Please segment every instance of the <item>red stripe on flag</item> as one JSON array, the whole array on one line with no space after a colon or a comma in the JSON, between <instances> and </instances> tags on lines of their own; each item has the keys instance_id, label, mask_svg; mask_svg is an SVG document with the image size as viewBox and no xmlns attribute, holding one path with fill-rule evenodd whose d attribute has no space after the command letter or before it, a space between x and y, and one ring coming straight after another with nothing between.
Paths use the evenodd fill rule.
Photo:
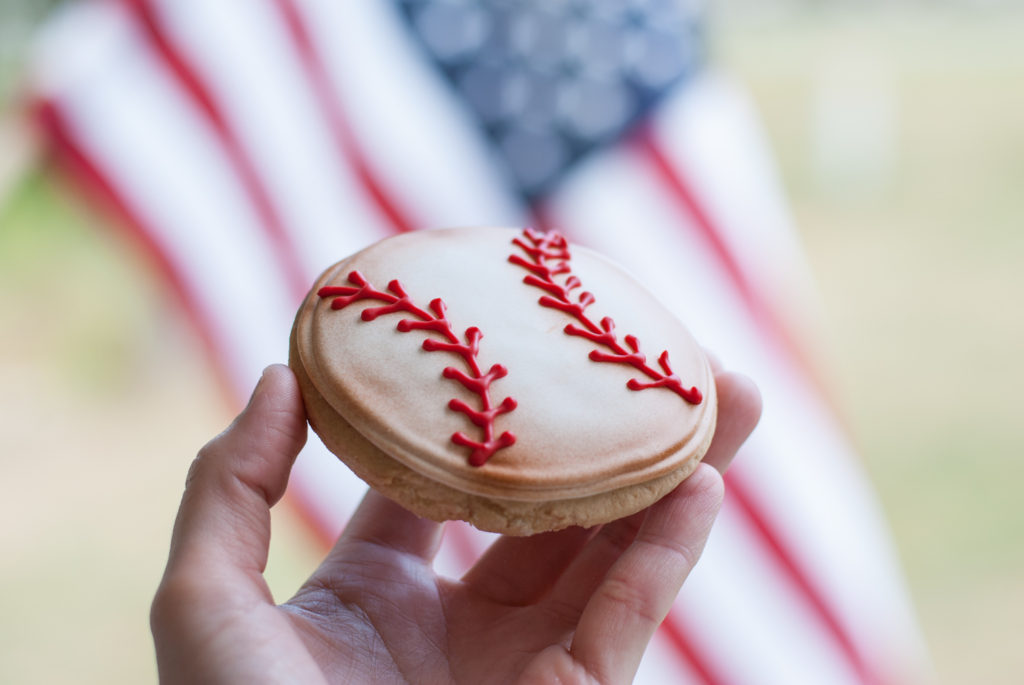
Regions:
<instances>
[{"instance_id":1,"label":"red stripe on flag","mask_svg":"<svg viewBox=\"0 0 1024 685\"><path fill-rule=\"evenodd\" d=\"M297 53L310 81L311 89L322 112L325 116L340 157L351 167L365 192L395 232L407 232L418 228L408 213L377 177L357 142L340 103L325 64L318 52L306 22L292 0L274 0L282 15Z\"/></svg>"},{"instance_id":2,"label":"red stripe on flag","mask_svg":"<svg viewBox=\"0 0 1024 685\"><path fill-rule=\"evenodd\" d=\"M213 367L226 406L238 408L238 397L228 380L223 365L217 362L225 357L227 345L217 342L211 315L201 306L202 298L196 296L189 286L183 271L174 263L160 244L154 238L156 232L148 228L141 215L133 209L114 183L86 154L72 132L63 109L52 101L40 100L32 106L32 118L44 132L56 163L79 188L83 196L102 213L112 217L115 225L125 231L130 241L136 244L171 289L201 340L208 359ZM290 485L287 502L328 550L332 544L331 523L320 510L310 504L310 497L304 496L302 484L294 481Z\"/></svg>"},{"instance_id":3,"label":"red stripe on flag","mask_svg":"<svg viewBox=\"0 0 1024 685\"><path fill-rule=\"evenodd\" d=\"M264 232L275 248L285 277L291 289L293 298L304 295L310 284L298 254L288 237L286 227L273 204L254 164L217 102L212 89L204 82L199 73L177 49L166 34L157 10L151 0L123 0L131 15L135 17L155 52L178 82L183 91L208 120L217 135L236 174L260 218Z\"/></svg>"},{"instance_id":4,"label":"red stripe on flag","mask_svg":"<svg viewBox=\"0 0 1024 685\"><path fill-rule=\"evenodd\" d=\"M228 379L223 364L218 363L227 353L227 345L217 341L211 315L203 309L201 298L196 296L188 285L186 277L154 238L157 232L147 227L147 222L131 206L112 180L94 163L75 137L61 107L51 101L41 100L32 105L32 118L45 133L56 162L79 187L84 197L103 213L113 217L115 225L124 230L130 240L138 246L172 290L201 340L226 406L235 408L239 406L238 396ZM333 544L332 524L312 502L302 483L292 478L284 503L295 512L327 551Z\"/></svg>"},{"instance_id":5,"label":"red stripe on flag","mask_svg":"<svg viewBox=\"0 0 1024 685\"><path fill-rule=\"evenodd\" d=\"M766 303L759 297L724 239L722 234L686 182L681 172L664 155L648 127L641 127L633 139L642 156L655 171L656 175L667 188L681 211L689 217L746 304L758 326L768 335L777 338L798 362L802 360L798 347L773 315ZM864 683L879 683L879 678L871 672L847 630L809 575L798 562L796 556L773 527L765 513L759 509L750 491L736 473L730 471L726 476L728 494L752 529L756 531L778 566L803 595L815 614L831 635L853 669Z\"/></svg>"},{"instance_id":6,"label":"red stripe on flag","mask_svg":"<svg viewBox=\"0 0 1024 685\"><path fill-rule=\"evenodd\" d=\"M812 581L781 537L772 527L763 513L759 511L751 490L738 472L728 472L726 476L728 495L771 553L776 562L810 605L814 613L824 625L861 681L866 684L878 684L883 681L873 672L859 651L848 631L842 624L838 616L828 604L824 595Z\"/></svg>"},{"instance_id":7,"label":"red stripe on flag","mask_svg":"<svg viewBox=\"0 0 1024 685\"><path fill-rule=\"evenodd\" d=\"M663 153L648 126L640 126L631 139L642 156L654 169L658 178L670 189L673 199L692 218L693 223L707 243L758 323L765 328L775 329L774 319L766 304L757 294L719 231L678 170Z\"/></svg>"},{"instance_id":8,"label":"red stripe on flag","mask_svg":"<svg viewBox=\"0 0 1024 685\"><path fill-rule=\"evenodd\" d=\"M189 286L187 278L155 238L156 232L148 229L145 221L118 188L116 184L90 157L76 137L63 108L55 101L39 99L30 106L32 119L44 131L55 161L80 188L85 198L96 206L99 211L115 218L114 224L126 233L169 285L200 338L202 345L211 360L222 359L226 346L218 341L213 323L214 317L203 307L202 300ZM235 406L234 395L225 373L221 372L218 376L220 390L225 398L232 398L228 405Z\"/></svg>"},{"instance_id":9,"label":"red stripe on flag","mask_svg":"<svg viewBox=\"0 0 1024 685\"><path fill-rule=\"evenodd\" d=\"M690 669L700 682L710 685L728 685L731 681L715 669L710 660L699 651L675 614L679 609L673 609L659 627L659 633L670 642L676 654L685 665Z\"/></svg>"},{"instance_id":10,"label":"red stripe on flag","mask_svg":"<svg viewBox=\"0 0 1024 685\"><path fill-rule=\"evenodd\" d=\"M668 189L681 210L692 219L693 225L704 239L750 312L756 324L785 350L789 359L795 362L830 406L836 408L827 384L811 361L811 356L769 303L759 294L757 289L749 279L727 243L723 235L685 179L681 170L664 155L649 125L638 127L630 141L655 172L655 174Z\"/></svg>"}]
</instances>

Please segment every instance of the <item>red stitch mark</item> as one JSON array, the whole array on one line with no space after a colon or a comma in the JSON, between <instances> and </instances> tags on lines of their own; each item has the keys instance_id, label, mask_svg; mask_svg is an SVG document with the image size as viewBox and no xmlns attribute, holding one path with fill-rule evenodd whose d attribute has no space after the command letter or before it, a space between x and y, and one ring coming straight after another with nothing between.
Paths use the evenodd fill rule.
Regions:
<instances>
[{"instance_id":1,"label":"red stitch mark","mask_svg":"<svg viewBox=\"0 0 1024 685\"><path fill-rule=\"evenodd\" d=\"M614 321L608 316L596 323L586 315L586 309L596 301L591 292L583 291L573 301L572 292L583 285L571 271L568 241L561 235L555 232L544 233L527 228L520 237L514 238L512 242L524 251L527 257L513 253L508 261L524 268L530 273L522 279L524 283L539 288L546 293L537 301L543 306L559 310L576 319L583 327L570 323L563 329L566 334L583 337L610 350L593 350L588 357L593 361L629 364L652 380L646 383L635 378L628 381L627 387L635 391L662 386L674 392L691 404L700 404L703 395L696 387L686 388L671 368L667 351L663 351L658 359L660 371L647 364L646 357L640 350L639 340L630 334L624 337L625 347L616 336ZM561 275L568 275L561 284L554 278Z\"/></svg>"},{"instance_id":2,"label":"red stitch mark","mask_svg":"<svg viewBox=\"0 0 1024 685\"><path fill-rule=\"evenodd\" d=\"M450 436L453 443L470 448L469 463L473 466L482 466L497 450L514 445L516 437L507 431L496 437L494 423L497 416L513 411L518 405L513 398L507 396L499 405L493 405L490 393L491 384L509 373L503 365L495 364L484 374L478 364L479 341L483 336L478 328L472 327L465 331L465 341L460 341L446 316L446 307L440 297L431 301L427 311L415 305L398 280L391 280L385 292L376 289L356 270L348 275L349 286L324 286L317 293L322 298L332 298L331 307L335 310L342 309L356 301L369 300L384 302L384 306L365 308L361 314L362 321L372 321L382 315L398 312L410 313L415 319L401 319L395 327L401 332L423 330L441 335L445 339L427 338L422 343L423 350L446 352L460 356L466 363L468 372L452 367L443 369L444 378L456 381L480 399L481 408L477 409L458 399L453 399L447 404L451 410L465 414L473 424L483 429L483 440L475 440L460 431Z\"/></svg>"}]
</instances>

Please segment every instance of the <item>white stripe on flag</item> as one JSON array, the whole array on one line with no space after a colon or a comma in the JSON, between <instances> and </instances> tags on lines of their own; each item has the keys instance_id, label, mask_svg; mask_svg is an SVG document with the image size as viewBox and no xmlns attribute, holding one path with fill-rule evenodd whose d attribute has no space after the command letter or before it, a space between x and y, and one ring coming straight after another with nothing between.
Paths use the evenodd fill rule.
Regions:
<instances>
[{"instance_id":1,"label":"white stripe on flag","mask_svg":"<svg viewBox=\"0 0 1024 685\"><path fill-rule=\"evenodd\" d=\"M325 120L314 99L309 84L278 11L269 3L212 3L193 0L154 2L166 23L166 33L207 85L256 167L310 278L337 260L387 235L391 231L368 201L350 167L338 156Z\"/></svg>"},{"instance_id":2,"label":"white stripe on flag","mask_svg":"<svg viewBox=\"0 0 1024 685\"><path fill-rule=\"evenodd\" d=\"M53 100L64 113L81 148L120 190L124 199L146 223L150 237L186 278L189 289L204 312L232 386L239 395L246 398L263 365L282 358L286 343L280 331L287 330L294 308L272 250L253 226L258 223L212 133L159 66L117 4L90 5L90 10L108 13L106 20L115 30L104 31L88 49L96 67L84 73L82 64L71 67L78 71L74 84L62 89ZM83 38L46 43L56 49L78 44ZM72 63L58 54L46 62L51 65Z\"/></svg>"},{"instance_id":3,"label":"white stripe on flag","mask_svg":"<svg viewBox=\"0 0 1024 685\"><path fill-rule=\"evenodd\" d=\"M802 334L814 333L820 304L815 295L817 291L784 198L784 193L755 110L745 93L729 78L712 71L695 81L684 91L668 99L652 118L651 128L667 158L682 171L718 228L730 251L757 290L773 306L773 312L796 324Z\"/></svg>"},{"instance_id":4,"label":"white stripe on flag","mask_svg":"<svg viewBox=\"0 0 1024 685\"><path fill-rule=\"evenodd\" d=\"M331 0L289 0L300 8L313 34L318 50L331 68L337 91L345 102L358 104L348 108L354 132L366 151L370 163L402 205L409 208L419 227L490 225L522 225L525 214L513 197L468 113L457 103L435 69L425 61L399 20L397 9L388 2L335 2Z\"/></svg>"},{"instance_id":5,"label":"white stripe on flag","mask_svg":"<svg viewBox=\"0 0 1024 685\"><path fill-rule=\"evenodd\" d=\"M746 521L727 500L701 560L684 587L672 613L703 650L710 654L729 682L745 685L805 684L854 685L860 682L831 636L823 630L799 592L779 570L777 564L765 554L763 547Z\"/></svg>"}]
</instances>

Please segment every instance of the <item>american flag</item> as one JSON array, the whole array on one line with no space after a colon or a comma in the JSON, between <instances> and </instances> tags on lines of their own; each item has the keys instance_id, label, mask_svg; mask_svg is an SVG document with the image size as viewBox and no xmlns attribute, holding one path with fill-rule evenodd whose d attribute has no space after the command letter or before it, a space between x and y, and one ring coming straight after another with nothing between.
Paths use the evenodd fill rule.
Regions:
<instances>
[{"instance_id":1,"label":"american flag","mask_svg":"<svg viewBox=\"0 0 1024 685\"><path fill-rule=\"evenodd\" d=\"M30 77L36 118L61 166L110 212L174 292L205 342L212 367L240 405L265 365L287 358L287 334L298 303L318 273L332 262L390 234L445 226L490 225L556 227L574 241L607 253L639 276L727 364L756 378L766 400L763 421L727 475L727 500L703 558L647 652L636 680L643 683L770 684L917 683L928 676L921 641L877 502L819 380L806 322L813 318L812 285L754 112L741 87L709 64L703 3L650 0L235 0L88 0L67 5L48 22L38 40ZM288 497L326 544L334 539L365 487L314 439L295 464ZM491 537L452 523L437 565L453 575L468 567Z\"/></svg>"}]
</instances>

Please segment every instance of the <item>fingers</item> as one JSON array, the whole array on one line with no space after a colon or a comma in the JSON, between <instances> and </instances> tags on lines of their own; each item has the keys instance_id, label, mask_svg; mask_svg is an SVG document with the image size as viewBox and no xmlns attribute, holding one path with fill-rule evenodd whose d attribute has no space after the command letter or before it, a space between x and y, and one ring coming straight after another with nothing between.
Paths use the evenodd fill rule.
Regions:
<instances>
[{"instance_id":1,"label":"fingers","mask_svg":"<svg viewBox=\"0 0 1024 685\"><path fill-rule=\"evenodd\" d=\"M643 521L644 511L633 516L605 525L579 553L577 558L565 567L564 576L557 581L548 601L557 617L571 623L583 610L591 596L609 568L630 545ZM716 370L716 386L718 390L718 420L713 441L703 461L723 472L759 420L761 405L760 394L751 380L744 376ZM721 369L720 364L714 361L715 369Z\"/></svg>"},{"instance_id":2,"label":"fingers","mask_svg":"<svg viewBox=\"0 0 1024 685\"><path fill-rule=\"evenodd\" d=\"M473 591L493 601L508 605L518 606L530 604L545 594L592 536L593 530L574 527L559 531L540 534L528 537L503 537L494 542L468 572L464 575L463 580Z\"/></svg>"},{"instance_id":3,"label":"fingers","mask_svg":"<svg viewBox=\"0 0 1024 685\"><path fill-rule=\"evenodd\" d=\"M553 619L566 625L575 625L597 588L603 580L608 570L632 543L647 514L645 510L630 516L605 524L589 542L566 569L541 605Z\"/></svg>"},{"instance_id":4,"label":"fingers","mask_svg":"<svg viewBox=\"0 0 1024 685\"><path fill-rule=\"evenodd\" d=\"M293 374L285 365L266 368L246 408L229 427L201 450L190 470L174 530L168 566L152 604L150 618L161 682L252 682L255 674L267 682L289 678L304 682L322 682L319 670L305 651L290 623L273 610L272 598L263 577L270 537L270 507L283 496L293 462L306 438L306 423L303 403ZM275 649L252 649L253 645Z\"/></svg>"},{"instance_id":5,"label":"fingers","mask_svg":"<svg viewBox=\"0 0 1024 685\"><path fill-rule=\"evenodd\" d=\"M762 405L759 391L749 378L722 370L721 363L712 358L718 394L718 419L714 439L700 466L678 488L650 508L642 522L635 517L609 524L566 573L569 582L561 600L567 608L580 607L581 613L572 645L573 657L601 682L628 682L632 677L651 637L669 611L682 584L699 557L721 504L724 489L721 476L760 418ZM587 566L593 578L602 573L591 595L585 595Z\"/></svg>"},{"instance_id":6,"label":"fingers","mask_svg":"<svg viewBox=\"0 0 1024 685\"><path fill-rule=\"evenodd\" d=\"M704 463L714 466L720 473L724 473L740 447L756 426L761 414L762 402L760 393L753 381L744 375L725 371L716 371L715 378L718 396L718 419L712 444L703 459Z\"/></svg>"},{"instance_id":7,"label":"fingers","mask_svg":"<svg viewBox=\"0 0 1024 685\"><path fill-rule=\"evenodd\" d=\"M265 569L270 537L270 507L283 496L291 467L306 438L305 414L300 393L292 372L286 366L276 365L266 369L247 406L229 427L201 450L189 472L173 535L167 574L195 573L213 580L222 579L232 583L239 575L258 576Z\"/></svg>"},{"instance_id":8,"label":"fingers","mask_svg":"<svg viewBox=\"0 0 1024 685\"><path fill-rule=\"evenodd\" d=\"M326 563L337 553L353 543L368 543L387 550L418 558L426 562L432 561L440 545L442 525L438 523L415 515L371 488L367 493L348 524Z\"/></svg>"},{"instance_id":9,"label":"fingers","mask_svg":"<svg viewBox=\"0 0 1024 685\"><path fill-rule=\"evenodd\" d=\"M632 543L613 564L594 592L580 618L571 647L572 656L599 682L629 682L635 673L647 644L658 626L667 614L683 582L699 558L722 500L723 486L720 473L703 464L675 490L650 508Z\"/></svg>"}]
</instances>

